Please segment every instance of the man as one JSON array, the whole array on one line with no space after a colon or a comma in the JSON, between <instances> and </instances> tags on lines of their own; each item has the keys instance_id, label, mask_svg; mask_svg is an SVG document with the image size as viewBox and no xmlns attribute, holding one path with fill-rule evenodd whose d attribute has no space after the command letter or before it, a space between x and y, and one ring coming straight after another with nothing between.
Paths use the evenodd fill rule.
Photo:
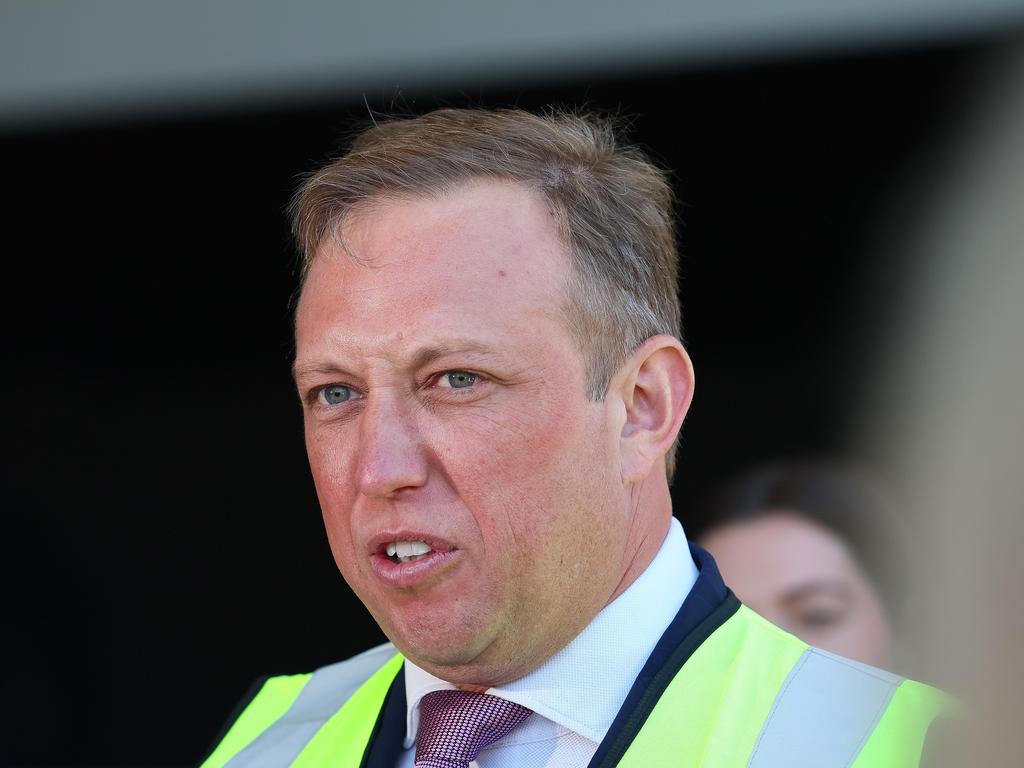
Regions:
<instances>
[{"instance_id":1,"label":"man","mask_svg":"<svg viewBox=\"0 0 1024 768\"><path fill-rule=\"evenodd\" d=\"M357 139L349 153L306 180L291 209L303 262L303 285L297 309L295 377L303 407L308 454L335 562L392 643L309 675L269 679L204 765L312 765L444 768L528 766L913 766L940 696L924 686L814 650L743 608L722 583L707 553L688 548L668 495L675 441L692 396L693 368L681 343L671 191L664 175L599 121L571 115L541 117L518 111L441 110L416 119L378 124Z\"/></svg>"}]
</instances>

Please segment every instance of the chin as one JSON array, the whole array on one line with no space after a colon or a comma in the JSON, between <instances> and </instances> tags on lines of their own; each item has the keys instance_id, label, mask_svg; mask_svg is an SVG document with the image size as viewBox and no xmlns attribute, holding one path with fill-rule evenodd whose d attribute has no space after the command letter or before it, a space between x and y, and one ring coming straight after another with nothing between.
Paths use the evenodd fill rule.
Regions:
<instances>
[{"instance_id":1,"label":"chin","mask_svg":"<svg viewBox=\"0 0 1024 768\"><path fill-rule=\"evenodd\" d=\"M492 644L491 633L483 626L478 623L474 626L460 626L452 621L452 616L443 617L441 622L437 622L438 614L433 613L428 617L417 617L412 620L391 620L388 624L380 623L386 635L402 654L418 665L435 674L437 669L457 669L474 667Z\"/></svg>"}]
</instances>

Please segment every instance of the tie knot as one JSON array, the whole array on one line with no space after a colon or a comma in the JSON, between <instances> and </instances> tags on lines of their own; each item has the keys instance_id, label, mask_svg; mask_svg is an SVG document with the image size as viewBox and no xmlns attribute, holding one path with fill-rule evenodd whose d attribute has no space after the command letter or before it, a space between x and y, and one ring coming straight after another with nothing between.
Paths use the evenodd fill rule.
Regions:
<instances>
[{"instance_id":1,"label":"tie knot","mask_svg":"<svg viewBox=\"0 0 1024 768\"><path fill-rule=\"evenodd\" d=\"M480 751L505 735L525 720L533 712L525 707L492 695L458 690L445 690L427 693L420 701L420 724L417 738L415 768L468 768L470 762L476 758Z\"/></svg>"}]
</instances>

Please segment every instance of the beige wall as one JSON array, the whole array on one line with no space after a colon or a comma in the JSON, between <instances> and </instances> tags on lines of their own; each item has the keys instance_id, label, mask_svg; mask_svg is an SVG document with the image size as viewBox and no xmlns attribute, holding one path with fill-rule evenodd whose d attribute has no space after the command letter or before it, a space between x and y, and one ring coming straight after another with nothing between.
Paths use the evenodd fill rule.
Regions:
<instances>
[{"instance_id":1,"label":"beige wall","mask_svg":"<svg viewBox=\"0 0 1024 768\"><path fill-rule=\"evenodd\" d=\"M1024 48L1003 52L992 61L987 86L951 150L935 164L934 189L920 189L928 201L924 215L912 216L916 296L904 312L902 327L893 328L875 390L866 397L864 441L883 464L896 469L916 515L911 556L916 580L908 632L900 656L921 676L964 696L979 713L972 765L1001 766L1021 765L1024 625L1024 247Z\"/></svg>"}]
</instances>

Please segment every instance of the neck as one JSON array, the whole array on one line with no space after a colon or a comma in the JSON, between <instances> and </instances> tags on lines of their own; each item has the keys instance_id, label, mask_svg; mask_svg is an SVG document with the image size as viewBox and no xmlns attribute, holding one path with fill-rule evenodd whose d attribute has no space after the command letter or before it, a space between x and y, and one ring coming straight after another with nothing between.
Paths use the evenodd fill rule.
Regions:
<instances>
[{"instance_id":1,"label":"neck","mask_svg":"<svg viewBox=\"0 0 1024 768\"><path fill-rule=\"evenodd\" d=\"M491 687L487 686L470 684L457 684L456 688L463 691L478 693L485 693Z\"/></svg>"},{"instance_id":2,"label":"neck","mask_svg":"<svg viewBox=\"0 0 1024 768\"><path fill-rule=\"evenodd\" d=\"M672 515L672 502L667 483L663 474L656 477L649 475L630 489L630 526L622 566L622 577L609 599L609 604L625 591L646 569L654 559L667 535Z\"/></svg>"}]
</instances>

